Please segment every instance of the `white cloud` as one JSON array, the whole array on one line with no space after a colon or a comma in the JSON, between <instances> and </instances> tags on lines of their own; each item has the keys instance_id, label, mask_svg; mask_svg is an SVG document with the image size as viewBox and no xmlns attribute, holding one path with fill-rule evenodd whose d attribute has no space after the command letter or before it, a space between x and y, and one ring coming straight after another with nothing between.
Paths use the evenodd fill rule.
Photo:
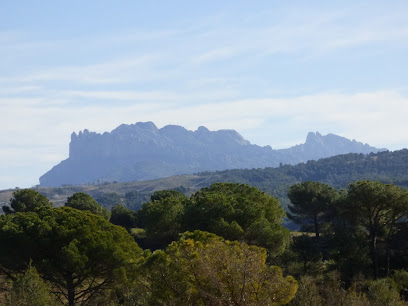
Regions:
<instances>
[{"instance_id":1,"label":"white cloud","mask_svg":"<svg viewBox=\"0 0 408 306\"><path fill-rule=\"evenodd\" d=\"M236 129L253 143L283 147L301 142L309 131L331 132L379 146L395 149L408 145L408 124L405 117L408 112L408 98L396 90L381 90L358 93L319 92L311 95L300 94L291 98L269 98L280 91L287 95L287 88L293 87L293 92L300 92L303 84L287 84L277 88L267 79L269 70L278 64L280 54L293 61L313 58L347 49L370 46L377 53L376 46L406 50L408 39L408 26L405 9L388 8L376 13L372 11L371 4L349 7L339 10L309 9L301 10L288 7L282 12L267 11L252 15L245 13L242 20L228 24L228 12L215 16L206 16L201 20L191 20L183 26L175 26L163 31L130 29L124 32L101 33L97 36L88 37L86 32L79 38L54 40L50 38L31 39L29 33L15 32L0 32L1 58L0 87L0 112L3 116L0 131L0 167L4 177L12 178L11 186L30 180L35 184L38 177L58 161L67 157L71 132L86 128L100 132L109 131L122 123L133 123L139 121L153 121L160 127L167 124L179 124L193 130L202 124L213 130L225 128ZM13 175L13 166L30 168L25 174ZM242 73L229 72L239 66Z\"/></svg>"},{"instance_id":2,"label":"white cloud","mask_svg":"<svg viewBox=\"0 0 408 306\"><path fill-rule=\"evenodd\" d=\"M25 98L18 105L12 101L5 105L5 98L0 106L0 112L9 114L2 120L3 127L0 131L1 142L0 147L0 168L7 169L8 162L11 170L13 165L40 165L42 171L46 168L50 169L58 161L67 157L71 132L86 128L92 131L102 132L111 130L122 123L134 123L140 121L152 121L161 127L167 124L178 124L194 130L202 124L212 130L223 129L234 129L246 136L253 143L278 147L290 143L294 144L305 137L308 131L330 132L378 146L394 149L405 147L408 143L408 122L405 117L408 112L408 99L397 92L387 91L352 94L327 93L283 99L256 99L236 100L213 104L188 105L176 107L153 102L121 105L112 103L107 106L95 105L76 108L55 105L49 108L43 108ZM33 185L42 172L35 172L26 175L32 177Z\"/></svg>"}]
</instances>

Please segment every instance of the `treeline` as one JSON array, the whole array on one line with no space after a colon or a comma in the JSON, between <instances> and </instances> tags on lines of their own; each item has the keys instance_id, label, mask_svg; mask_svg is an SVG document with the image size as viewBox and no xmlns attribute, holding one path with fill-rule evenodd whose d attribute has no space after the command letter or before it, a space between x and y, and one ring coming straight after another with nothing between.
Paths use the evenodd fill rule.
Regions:
<instances>
[{"instance_id":1,"label":"treeline","mask_svg":"<svg viewBox=\"0 0 408 306\"><path fill-rule=\"evenodd\" d=\"M302 228L302 232L291 232L281 225L285 214L277 199L249 185L230 183L216 183L188 196L176 190L157 191L137 212L122 205L116 205L109 211L87 194L79 192L69 197L64 207L54 208L47 198L33 190L25 189L16 191L10 205L3 208L5 215L0 216L0 267L3 293L0 297L4 305L206 305L369 305L402 305L408 285L408 218L408 191L397 186L370 181L355 182L341 192L323 183L309 181L292 185L289 190L289 217Z\"/></svg>"},{"instance_id":2,"label":"treeline","mask_svg":"<svg viewBox=\"0 0 408 306\"><path fill-rule=\"evenodd\" d=\"M283 165L277 168L253 169L237 169L213 172L203 172L189 179L187 175L181 186L173 189L188 195L217 182L226 182L248 184L277 197L286 211L290 202L288 196L289 187L295 184L306 181L318 181L329 185L338 190L346 188L350 182L361 180L372 180L390 184L394 184L400 187L408 188L408 149L391 152L388 151L368 154L346 154L295 165ZM54 188L39 188L38 191L57 202L59 198L63 198L76 192L82 191L90 194L101 204L109 209L115 204L120 204L134 210L139 210L143 203L148 202L152 193L158 188L171 189L175 185L170 183L172 178L166 178L155 184L150 182L140 185L129 183L120 183L101 186L96 189L88 190L83 186L69 186ZM298 229L293 223L288 222L284 225L293 230Z\"/></svg>"},{"instance_id":3,"label":"treeline","mask_svg":"<svg viewBox=\"0 0 408 306\"><path fill-rule=\"evenodd\" d=\"M310 161L296 165L282 165L277 168L251 169L236 169L213 172L204 172L198 174L203 178L202 183L198 184L199 187L205 187L216 182L229 182L247 184L254 186L278 198L285 211L290 203L288 196L289 187L295 184L307 181L313 181L325 183L339 190L347 187L349 183L361 180L371 180L389 184L393 184L401 187L408 188L408 150L404 149L392 152L388 151L366 154L359 154L353 153L335 156L314 161ZM291 220L285 220L285 226L292 230L299 229Z\"/></svg>"},{"instance_id":4,"label":"treeline","mask_svg":"<svg viewBox=\"0 0 408 306\"><path fill-rule=\"evenodd\" d=\"M318 181L329 185L337 189L346 188L350 182L361 180L370 180L379 181L383 183L394 184L401 187L408 187L408 150L405 149L392 152L386 151L377 153L363 154L357 154L353 153L335 156L314 161L310 161L296 165L282 165L277 168L253 169L237 169L213 172L205 172L198 174L207 178L206 183L223 182L232 182L249 184L277 197L287 197L287 193L289 186L300 182L309 181Z\"/></svg>"}]
</instances>

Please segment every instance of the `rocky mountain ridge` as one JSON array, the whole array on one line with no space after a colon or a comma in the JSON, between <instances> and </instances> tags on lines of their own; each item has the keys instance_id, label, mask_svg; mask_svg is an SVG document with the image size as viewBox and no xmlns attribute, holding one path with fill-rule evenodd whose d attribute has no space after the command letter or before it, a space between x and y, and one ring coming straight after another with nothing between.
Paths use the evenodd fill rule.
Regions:
<instances>
[{"instance_id":1,"label":"rocky mountain ridge","mask_svg":"<svg viewBox=\"0 0 408 306\"><path fill-rule=\"evenodd\" d=\"M117 181L121 182L152 179L181 174L189 174L198 172L242 168L253 168L276 167L282 164L295 164L309 160L314 160L339 154L352 153L367 153L381 151L385 149L378 149L362 143L332 134L324 136L318 133L309 133L305 143L286 149L275 150L268 146L261 147L250 143L234 130L226 130L210 131L205 127L199 127L195 132L176 125L168 125L159 129L151 122L139 122L131 125L123 124L111 131L101 134L85 130L78 133L72 133L69 152L69 158L54 167L40 178L40 186L60 186L66 184L74 185L104 181Z\"/></svg>"}]
</instances>

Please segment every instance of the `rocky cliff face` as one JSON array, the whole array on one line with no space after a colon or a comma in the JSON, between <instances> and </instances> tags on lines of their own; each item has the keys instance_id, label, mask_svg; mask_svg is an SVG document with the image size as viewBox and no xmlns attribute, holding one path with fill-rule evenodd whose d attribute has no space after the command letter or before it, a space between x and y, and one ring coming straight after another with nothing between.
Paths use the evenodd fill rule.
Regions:
<instances>
[{"instance_id":1,"label":"rocky cliff face","mask_svg":"<svg viewBox=\"0 0 408 306\"><path fill-rule=\"evenodd\" d=\"M281 163L286 164L294 164L313 159L317 159L345 153L361 153L378 152L379 149L364 144L331 134L323 136L318 133L309 133L305 143L288 149L274 150L269 146L262 147L251 144L234 130L209 131L206 127L200 127L195 131L190 131L180 126L169 125L159 129L151 122L139 123L129 125L121 125L109 133L98 134L87 130L71 135L69 158L54 167L40 178L40 186L59 186L65 184L77 184L94 183L100 181L124 181L145 180L180 174L238 168L252 168L275 167Z\"/></svg>"}]
</instances>

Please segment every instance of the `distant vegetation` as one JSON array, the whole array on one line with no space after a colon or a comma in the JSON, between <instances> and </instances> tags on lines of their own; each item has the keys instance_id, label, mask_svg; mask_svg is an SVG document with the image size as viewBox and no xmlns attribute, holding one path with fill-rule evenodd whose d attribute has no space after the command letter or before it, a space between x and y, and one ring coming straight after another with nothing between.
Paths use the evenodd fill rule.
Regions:
<instances>
[{"instance_id":1,"label":"distant vegetation","mask_svg":"<svg viewBox=\"0 0 408 306\"><path fill-rule=\"evenodd\" d=\"M390 151L376 153L364 154L356 154L352 153L343 155L339 155L315 161L310 161L293 166L289 165L283 165L277 168L253 169L238 169L213 172L207 172L198 174L208 181L248 183L266 192L279 197L287 197L288 187L295 183L307 181L319 181L330 185L337 189L346 188L350 182L367 179L380 181L384 183L391 183L403 187L408 187L408 150L404 149L399 151L389 152Z\"/></svg>"}]
</instances>

